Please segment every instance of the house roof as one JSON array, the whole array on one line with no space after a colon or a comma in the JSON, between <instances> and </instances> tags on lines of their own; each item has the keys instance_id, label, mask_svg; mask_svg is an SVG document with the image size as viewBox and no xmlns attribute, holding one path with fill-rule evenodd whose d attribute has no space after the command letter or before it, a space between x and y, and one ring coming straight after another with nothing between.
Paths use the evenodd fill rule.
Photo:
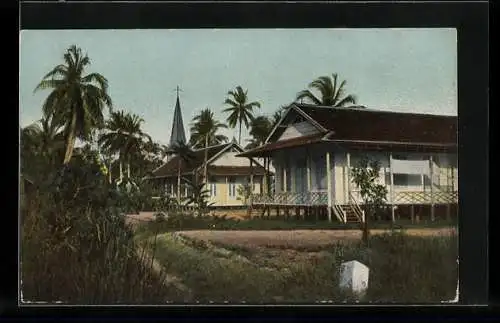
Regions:
<instances>
[{"instance_id":1,"label":"house roof","mask_svg":"<svg viewBox=\"0 0 500 323\"><path fill-rule=\"evenodd\" d=\"M321 142L326 142L356 149L399 149L411 151L436 152L456 150L457 146L457 117L425 114L392 112L361 108L336 108L297 103L293 103L289 112L307 116L318 128L319 134L280 141L269 142L262 146L251 150L239 155L248 157L269 156L272 151L289 148ZM275 127L276 134L271 134L268 138L275 141L280 132L284 132L284 127ZM288 119L282 117L282 121Z\"/></svg>"},{"instance_id":2,"label":"house roof","mask_svg":"<svg viewBox=\"0 0 500 323\"><path fill-rule=\"evenodd\" d=\"M255 175L265 175L265 168L259 165L257 165L253 167L247 166L209 166L207 170L210 175L223 175L227 176L248 175L252 174Z\"/></svg>"},{"instance_id":3,"label":"house roof","mask_svg":"<svg viewBox=\"0 0 500 323\"><path fill-rule=\"evenodd\" d=\"M228 146L230 144L223 144L201 149L194 150L192 158L188 162L182 159L177 155L158 168L152 172L153 177L162 177L177 176L178 170L179 162L180 160L180 168L181 174L191 173L196 169L200 167L204 164L205 156L205 150L207 150L207 160L209 160Z\"/></svg>"},{"instance_id":4,"label":"house roof","mask_svg":"<svg viewBox=\"0 0 500 323\"><path fill-rule=\"evenodd\" d=\"M303 104L296 104L300 109L326 129L333 132L329 139L348 140L363 140L399 142L412 143L429 143L456 144L457 140L457 117L453 116L392 112L360 108L337 108L325 107Z\"/></svg>"},{"instance_id":5,"label":"house roof","mask_svg":"<svg viewBox=\"0 0 500 323\"><path fill-rule=\"evenodd\" d=\"M224 150L228 149L232 146L242 152L244 150L234 142L224 144L212 146L207 148L198 149L193 151L193 158L188 161L182 160L179 156L175 156L164 164L152 172L152 176L148 178L157 178L177 176L178 172L179 162L180 161L180 167L181 175L192 174L194 171L203 167L205 159L205 152L207 149L207 160L209 164L207 171L215 175L251 175L251 170L250 166L218 166L210 165L210 162L216 160L218 154L223 153ZM264 174L264 168L258 163L254 163L253 171L255 175Z\"/></svg>"},{"instance_id":6,"label":"house roof","mask_svg":"<svg viewBox=\"0 0 500 323\"><path fill-rule=\"evenodd\" d=\"M238 156L247 157L252 156L265 157L269 156L272 151L289 148L297 147L311 144L321 142L325 134L316 134L312 135L293 138L285 140L278 141L266 144L261 146L247 151Z\"/></svg>"}]
</instances>

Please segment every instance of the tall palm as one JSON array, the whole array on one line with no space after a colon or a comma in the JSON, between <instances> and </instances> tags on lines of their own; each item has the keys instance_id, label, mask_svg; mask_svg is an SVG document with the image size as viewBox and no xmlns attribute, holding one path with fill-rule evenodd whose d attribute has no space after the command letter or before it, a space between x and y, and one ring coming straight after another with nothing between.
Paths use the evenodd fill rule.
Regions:
<instances>
[{"instance_id":1,"label":"tall palm","mask_svg":"<svg viewBox=\"0 0 500 323\"><path fill-rule=\"evenodd\" d=\"M239 124L239 132L238 143L241 144L241 127L243 122L248 129L249 123L253 118L253 108L255 107L260 108L261 106L259 102L248 102L248 91L244 91L241 86L237 86L235 90L230 91L227 93L229 97L225 99L225 104L231 106L222 111L230 113L227 119L228 124L231 128L235 128Z\"/></svg>"},{"instance_id":2,"label":"tall palm","mask_svg":"<svg viewBox=\"0 0 500 323\"><path fill-rule=\"evenodd\" d=\"M151 141L151 137L142 131L141 127L144 120L135 114L125 113L121 110L116 112L112 112L110 118L106 123L106 128L105 133L101 135L98 141L103 147L105 149L112 152L116 152L119 154L120 168L120 180L123 180L123 162L126 161L127 165L127 177L130 178L130 162L132 154L137 154L141 152L145 141Z\"/></svg>"},{"instance_id":3,"label":"tall palm","mask_svg":"<svg viewBox=\"0 0 500 323\"><path fill-rule=\"evenodd\" d=\"M81 49L74 45L68 49L64 55L64 64L58 65L45 75L42 80L35 89L35 92L40 90L51 89L51 93L47 97L43 105L43 111L46 116L53 115L61 120L66 138L66 151L64 157L63 163L67 164L71 159L73 152L76 138L87 139L92 128L102 126L104 122L103 110L107 106L111 112L112 106L112 101L108 94L108 82L106 78L100 74L96 73L84 74L85 70L90 64L90 60L87 55L83 55Z\"/></svg>"},{"instance_id":4,"label":"tall palm","mask_svg":"<svg viewBox=\"0 0 500 323\"><path fill-rule=\"evenodd\" d=\"M224 135L218 134L218 130L227 128L227 126L214 118L214 113L208 108L203 110L197 115L193 118L193 122L191 124L190 133L191 131L190 143L193 148L199 148L204 147L206 142L208 141L208 145L215 145L224 143L228 141L228 138Z\"/></svg>"},{"instance_id":5,"label":"tall palm","mask_svg":"<svg viewBox=\"0 0 500 323\"><path fill-rule=\"evenodd\" d=\"M181 170L183 164L189 165L195 158L194 153L190 146L183 143L179 143L174 146L168 148L168 153L178 157L178 163L177 168L178 166L177 183L177 201L180 206L181 200Z\"/></svg>"},{"instance_id":6,"label":"tall palm","mask_svg":"<svg viewBox=\"0 0 500 323\"><path fill-rule=\"evenodd\" d=\"M298 101L305 99L311 103L317 105L336 107L348 107L356 104L356 98L353 94L345 95L345 89L346 81L344 80L339 84L337 84L338 79L338 75L334 73L332 77L326 76L321 76L312 82L307 86L311 89L314 89L320 92L321 96L319 98L309 90L300 91L297 95L296 100Z\"/></svg>"}]
</instances>

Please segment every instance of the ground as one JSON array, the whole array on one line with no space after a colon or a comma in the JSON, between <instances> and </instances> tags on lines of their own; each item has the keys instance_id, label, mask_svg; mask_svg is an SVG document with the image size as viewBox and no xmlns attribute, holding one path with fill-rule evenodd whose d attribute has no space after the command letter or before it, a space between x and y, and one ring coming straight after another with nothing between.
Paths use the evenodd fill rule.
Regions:
<instances>
[{"instance_id":1,"label":"ground","mask_svg":"<svg viewBox=\"0 0 500 323\"><path fill-rule=\"evenodd\" d=\"M227 231L205 230L197 231L181 231L180 233L185 236L190 238L224 244L247 246L249 247L256 246L267 246L288 247L293 248L300 247L304 248L331 245L332 241L343 242L350 240L359 240L361 237L361 230L298 230L278 231L274 230L264 231ZM442 229L434 229L427 228L423 229L409 229L405 231L407 235L416 236L431 236L450 235L453 230L448 228ZM371 235L381 234L388 231L380 230L370 230Z\"/></svg>"},{"instance_id":2,"label":"ground","mask_svg":"<svg viewBox=\"0 0 500 323\"><path fill-rule=\"evenodd\" d=\"M387 235L381 230L372 230L370 246L366 247L360 242L360 230L282 230L248 231L196 230L171 232L149 235L139 234L141 241L149 241L156 264L165 270L178 289L183 289L183 302L263 302L318 302L329 301L336 302L353 301L353 296L338 289L338 272L342 261L357 260L370 267L370 287L363 301L376 302L438 302L454 298L457 280L457 237L452 229L407 229L403 235L393 232ZM171 283L168 288L175 288Z\"/></svg>"}]
</instances>

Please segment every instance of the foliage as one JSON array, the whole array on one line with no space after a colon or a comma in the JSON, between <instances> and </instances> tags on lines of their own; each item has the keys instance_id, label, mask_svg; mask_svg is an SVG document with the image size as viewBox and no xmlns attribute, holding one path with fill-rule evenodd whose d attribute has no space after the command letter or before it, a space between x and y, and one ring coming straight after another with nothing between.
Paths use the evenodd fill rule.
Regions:
<instances>
[{"instance_id":1,"label":"foliage","mask_svg":"<svg viewBox=\"0 0 500 323\"><path fill-rule=\"evenodd\" d=\"M221 144L227 142L228 138L222 134L218 134L218 130L227 128L227 126L219 121L214 119L213 113L209 108L202 110L199 114L194 117L191 126L190 133L191 131L190 143L193 148L204 148L207 142L207 146L209 146Z\"/></svg>"},{"instance_id":2,"label":"foliage","mask_svg":"<svg viewBox=\"0 0 500 323\"><path fill-rule=\"evenodd\" d=\"M21 212L21 269L22 287L24 300L53 302L58 301L75 304L160 303L179 296L174 289L164 287L165 272L153 270L151 264L147 262L145 254L140 252L134 240L133 233L125 223L124 214L129 202L126 193L114 189L100 172L100 166L92 155L84 153L73 157L70 163L48 175L44 181L36 183L36 188L29 197L29 205Z\"/></svg>"},{"instance_id":3,"label":"foliage","mask_svg":"<svg viewBox=\"0 0 500 323\"><path fill-rule=\"evenodd\" d=\"M338 75L334 73L332 77L326 76L321 76L309 84L309 88L317 90L321 95L320 99L309 90L300 91L297 95L296 102L304 99L316 105L319 105L335 107L346 107L356 104L356 98L353 94L345 95L344 85L345 87L347 81L343 80L337 88Z\"/></svg>"},{"instance_id":4,"label":"foliage","mask_svg":"<svg viewBox=\"0 0 500 323\"><path fill-rule=\"evenodd\" d=\"M230 106L222 111L229 114L227 120L228 124L231 128L235 128L237 124L239 127L238 144L241 144L241 127L243 122L246 128L248 128L250 122L253 118L253 109L262 107L260 103L256 101L248 102L248 91L244 91L241 86L237 86L235 90L228 91L228 99L226 97L225 104Z\"/></svg>"},{"instance_id":5,"label":"foliage","mask_svg":"<svg viewBox=\"0 0 500 323\"><path fill-rule=\"evenodd\" d=\"M252 192L252 188L250 184L251 183L247 183L243 185L239 185L237 188L237 199L239 200L243 199L243 203L246 205L250 197Z\"/></svg>"},{"instance_id":6,"label":"foliage","mask_svg":"<svg viewBox=\"0 0 500 323\"><path fill-rule=\"evenodd\" d=\"M106 123L106 130L99 138L99 144L102 145L103 149L111 154L115 153L119 153L119 163L126 162L128 166L127 178L130 176L130 164L131 156L141 155L146 142L152 144L152 140L151 137L142 131L141 126L144 120L135 114L126 113L123 111L115 111L111 113L110 119ZM120 178L122 178L122 174L120 174Z\"/></svg>"},{"instance_id":7,"label":"foliage","mask_svg":"<svg viewBox=\"0 0 500 323\"><path fill-rule=\"evenodd\" d=\"M100 74L96 73L84 74L85 69L90 65L90 60L87 55L83 55L81 49L74 45L72 45L63 56L65 64L58 65L45 75L42 80L35 89L35 91L49 89L51 89L51 93L47 97L43 106L43 112L46 117L54 117L64 128L64 133L66 137L66 151L63 162L68 163L72 157L75 141L77 137L83 140L88 139L90 133L93 128L103 126L104 122L103 110L107 106L110 110L112 107L112 101L108 94L108 82L106 78Z\"/></svg>"},{"instance_id":8,"label":"foliage","mask_svg":"<svg viewBox=\"0 0 500 323\"><path fill-rule=\"evenodd\" d=\"M180 240L170 233L159 236L156 257L168 270L181 276L184 282L193 292L193 298L201 302L282 302L300 302L309 303L323 301L331 301L335 303L354 301L353 296L338 289L339 267L342 262L356 259L370 268L370 278L368 291L362 302L438 302L454 297L457 275L457 237L435 237L431 238L413 237L402 234L389 234L371 237L370 247L358 242L340 243L297 250L291 245L281 249L277 246L255 247L220 243L214 244L197 240L193 238Z\"/></svg>"},{"instance_id":9,"label":"foliage","mask_svg":"<svg viewBox=\"0 0 500 323\"><path fill-rule=\"evenodd\" d=\"M363 206L365 213L365 220L363 224L363 241L368 242L368 236L369 232L368 223L370 218L374 218L377 211L384 205L387 198L387 188L383 185L376 182L379 177L380 167L380 163L376 160L371 160L364 156L351 171L352 176L352 180L360 190L360 193L364 203Z\"/></svg>"},{"instance_id":10,"label":"foliage","mask_svg":"<svg viewBox=\"0 0 500 323\"><path fill-rule=\"evenodd\" d=\"M209 192L206 188L206 183L200 182L196 181L187 181L188 190L191 194L186 198L185 203L186 205L190 205L194 206L197 216L205 216L209 211L209 207L214 203L208 203L209 196Z\"/></svg>"},{"instance_id":11,"label":"foliage","mask_svg":"<svg viewBox=\"0 0 500 323\"><path fill-rule=\"evenodd\" d=\"M254 148L263 145L265 142L272 129L272 122L268 117L264 116L259 116L251 120L250 125L250 134L252 137L249 144L245 147L248 149Z\"/></svg>"}]
</instances>

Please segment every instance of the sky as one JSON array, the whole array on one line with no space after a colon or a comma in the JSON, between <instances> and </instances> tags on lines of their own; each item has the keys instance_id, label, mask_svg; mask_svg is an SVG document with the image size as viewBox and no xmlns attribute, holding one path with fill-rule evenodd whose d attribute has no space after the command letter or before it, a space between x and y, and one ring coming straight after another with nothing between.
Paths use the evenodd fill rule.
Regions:
<instances>
[{"instance_id":1,"label":"sky","mask_svg":"<svg viewBox=\"0 0 500 323\"><path fill-rule=\"evenodd\" d=\"M141 116L145 121L143 129L161 144L168 144L176 97L175 87L181 87L180 101L187 137L191 119L203 109L210 108L221 122L228 117L222 112L227 92L240 85L247 90L249 101L259 101L262 106L255 115L272 115L277 109L294 101L296 94L318 77L337 73L340 79L348 81L345 88L347 94L356 94L359 104L374 109L401 112L415 112L448 115L457 115L457 30L448 28L388 29L213 29L155 30L22 30L20 38L20 122L23 127L41 118L41 107L50 90L33 93L34 89L44 75L57 65L63 63L63 54L73 44L79 46L91 58L91 65L86 72L97 72L108 78L109 90L115 109L124 110ZM222 131L230 138L237 137L237 128ZM246 137L248 132L244 131L242 136Z\"/></svg>"}]
</instances>

